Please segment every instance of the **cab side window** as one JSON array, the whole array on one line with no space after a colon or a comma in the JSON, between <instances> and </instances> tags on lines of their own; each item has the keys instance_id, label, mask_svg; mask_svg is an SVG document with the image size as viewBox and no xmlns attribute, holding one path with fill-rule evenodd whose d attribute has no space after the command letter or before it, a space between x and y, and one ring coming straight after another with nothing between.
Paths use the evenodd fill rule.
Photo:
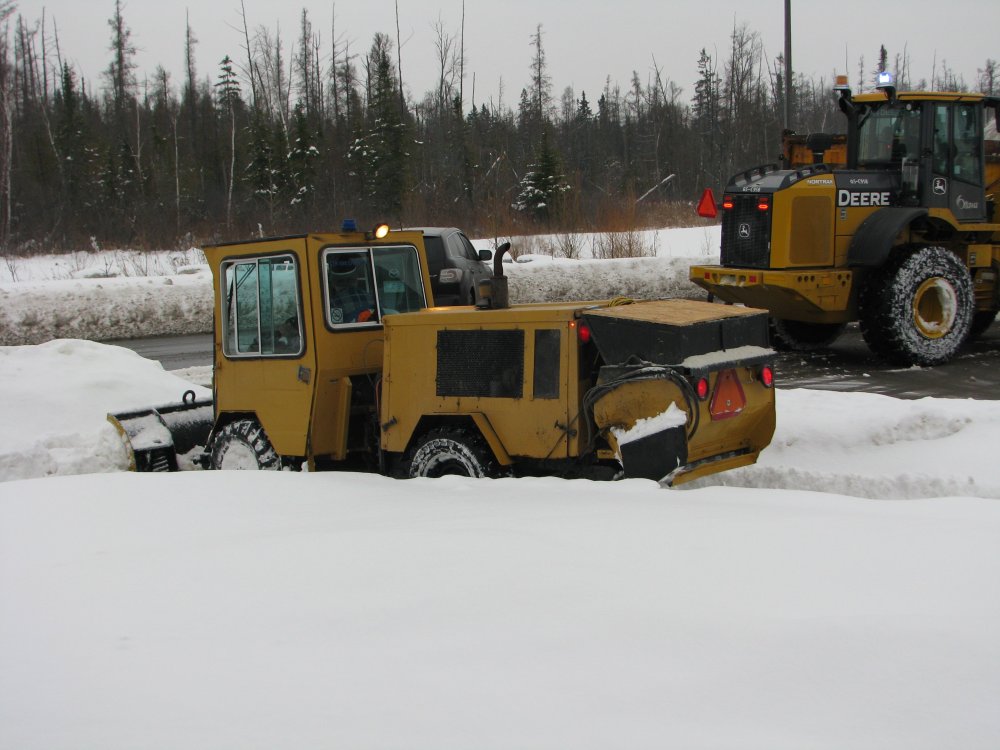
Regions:
<instances>
[{"instance_id":1,"label":"cab side window","mask_svg":"<svg viewBox=\"0 0 1000 750\"><path fill-rule=\"evenodd\" d=\"M954 109L954 134L955 156L952 176L963 181L979 185L982 181L980 151L982 140L982 132L978 108L973 105L965 104L957 104Z\"/></svg>"},{"instance_id":2,"label":"cab side window","mask_svg":"<svg viewBox=\"0 0 1000 750\"><path fill-rule=\"evenodd\" d=\"M223 323L225 334L223 338L224 352L227 356L280 356L297 355L302 352L302 321L297 266L292 255L226 261L223 265Z\"/></svg>"},{"instance_id":3,"label":"cab side window","mask_svg":"<svg viewBox=\"0 0 1000 750\"><path fill-rule=\"evenodd\" d=\"M936 105L934 110L933 155L933 171L937 174L948 175L949 150L948 146L949 136L949 120L948 116L950 109L944 105Z\"/></svg>"}]
</instances>

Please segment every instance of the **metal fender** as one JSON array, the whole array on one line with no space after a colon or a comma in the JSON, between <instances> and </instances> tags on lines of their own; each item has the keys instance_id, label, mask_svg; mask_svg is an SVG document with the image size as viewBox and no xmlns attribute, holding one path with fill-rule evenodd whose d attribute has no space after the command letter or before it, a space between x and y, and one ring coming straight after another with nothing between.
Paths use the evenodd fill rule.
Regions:
<instances>
[{"instance_id":1,"label":"metal fender","mask_svg":"<svg viewBox=\"0 0 1000 750\"><path fill-rule=\"evenodd\" d=\"M880 267L886 262L896 236L912 222L928 214L927 208L911 207L886 207L875 212L863 221L854 235L848 251L848 266Z\"/></svg>"}]
</instances>

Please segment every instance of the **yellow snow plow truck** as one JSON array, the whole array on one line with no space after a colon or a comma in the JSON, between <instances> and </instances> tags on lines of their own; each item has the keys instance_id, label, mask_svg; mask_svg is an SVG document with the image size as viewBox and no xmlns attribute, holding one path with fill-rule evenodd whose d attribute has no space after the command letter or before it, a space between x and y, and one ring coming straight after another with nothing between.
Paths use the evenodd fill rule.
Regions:
<instances>
[{"instance_id":1,"label":"yellow snow plow truck","mask_svg":"<svg viewBox=\"0 0 1000 750\"><path fill-rule=\"evenodd\" d=\"M754 462L771 438L775 424L773 352L768 346L767 313L688 300L562 302L509 305L502 246L494 256L495 277L480 283L476 306L435 307L421 231L390 231L384 224L371 232L346 231L216 245L204 249L216 283L213 402L187 401L162 408L109 416L128 444L138 470L176 469L178 452L202 446L197 462L214 469L346 468L375 471L398 477L552 475L595 478L642 477L674 483Z\"/></svg>"},{"instance_id":2,"label":"yellow snow plow truck","mask_svg":"<svg viewBox=\"0 0 1000 750\"><path fill-rule=\"evenodd\" d=\"M720 300L767 309L772 317L772 339L779 348L806 350L830 345L850 321L858 321L869 348L887 360L902 364L934 365L951 359L966 338L986 330L1000 309L1000 222L995 199L1000 186L1000 142L997 138L1000 98L968 93L896 92L887 78L875 92L852 96L843 76L838 81L840 107L847 117L846 153L833 137L815 138L811 150L829 163L807 163L786 146L786 162L799 165L783 169L774 164L753 168L731 178L718 205L707 190L698 213L713 216L722 209L721 265L691 267L690 278Z\"/></svg>"}]
</instances>

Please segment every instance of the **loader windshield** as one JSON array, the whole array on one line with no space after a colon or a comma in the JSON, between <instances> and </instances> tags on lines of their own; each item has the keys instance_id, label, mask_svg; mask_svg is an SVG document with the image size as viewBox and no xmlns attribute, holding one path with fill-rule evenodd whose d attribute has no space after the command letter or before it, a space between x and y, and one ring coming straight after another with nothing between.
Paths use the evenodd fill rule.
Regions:
<instances>
[{"instance_id":1,"label":"loader windshield","mask_svg":"<svg viewBox=\"0 0 1000 750\"><path fill-rule=\"evenodd\" d=\"M907 158L915 158L919 156L920 142L920 105L913 103L893 105L887 104L871 108L859 117L858 166L862 168L898 166Z\"/></svg>"}]
</instances>

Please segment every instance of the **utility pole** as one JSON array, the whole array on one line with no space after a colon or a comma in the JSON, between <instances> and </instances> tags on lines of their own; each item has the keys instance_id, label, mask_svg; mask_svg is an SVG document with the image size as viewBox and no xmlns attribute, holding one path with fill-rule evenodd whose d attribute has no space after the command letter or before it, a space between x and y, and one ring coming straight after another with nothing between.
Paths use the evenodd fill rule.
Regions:
<instances>
[{"instance_id":1,"label":"utility pole","mask_svg":"<svg viewBox=\"0 0 1000 750\"><path fill-rule=\"evenodd\" d=\"M785 68L785 86L784 117L784 127L786 130L791 128L791 105L793 98L792 63L791 20L791 0L785 0L784 4L785 14L785 52L784 56Z\"/></svg>"}]
</instances>

